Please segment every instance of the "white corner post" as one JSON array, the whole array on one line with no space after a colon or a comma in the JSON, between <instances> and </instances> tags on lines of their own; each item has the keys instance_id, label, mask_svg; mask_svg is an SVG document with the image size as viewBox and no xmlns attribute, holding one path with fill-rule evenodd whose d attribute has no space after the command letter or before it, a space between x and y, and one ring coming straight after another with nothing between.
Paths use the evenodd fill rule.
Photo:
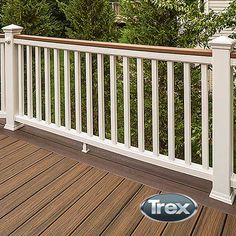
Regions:
<instances>
[{"instance_id":1,"label":"white corner post","mask_svg":"<svg viewBox=\"0 0 236 236\"><path fill-rule=\"evenodd\" d=\"M2 29L5 34L5 67L6 89L6 123L4 128L9 130L14 131L22 127L23 125L16 122L15 121L15 117L18 113L18 108L19 110L18 103L19 98L18 95L18 61L17 63L18 58L17 45L14 44L14 35L17 35L21 33L23 29L22 27L14 25L9 25L9 26L2 28Z\"/></svg>"},{"instance_id":2,"label":"white corner post","mask_svg":"<svg viewBox=\"0 0 236 236\"><path fill-rule=\"evenodd\" d=\"M233 172L233 81L230 55L236 41L224 36L221 36L209 42L213 52L213 187L209 197L230 204L232 204L234 200L235 194L231 186L231 179Z\"/></svg>"}]
</instances>

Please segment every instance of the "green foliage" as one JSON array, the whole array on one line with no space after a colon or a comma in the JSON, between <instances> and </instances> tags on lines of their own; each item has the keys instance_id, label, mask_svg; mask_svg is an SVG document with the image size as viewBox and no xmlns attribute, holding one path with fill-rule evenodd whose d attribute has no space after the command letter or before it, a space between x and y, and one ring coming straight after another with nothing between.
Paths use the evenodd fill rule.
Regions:
<instances>
[{"instance_id":1,"label":"green foliage","mask_svg":"<svg viewBox=\"0 0 236 236\"><path fill-rule=\"evenodd\" d=\"M209 31L214 27L208 29L200 20L212 19L213 13L206 15L200 11L197 5L184 1L171 1L161 0L157 1L145 0L136 1L130 0L124 0L122 3L122 11L127 24L122 33L121 42L140 44L156 45L160 45L176 47L193 47L200 44L204 44L213 31ZM192 147L193 161L197 162L201 162L201 92L200 68L196 65L191 65L192 119ZM177 158L183 158L184 154L184 95L184 69L182 63L174 63L175 87L175 145ZM159 108L160 112L159 116L160 130L160 150L162 154L168 155L168 118L167 105L168 101L167 90L168 85L167 70L167 62L159 62ZM146 148L152 151L152 119L156 119L152 115L152 99L150 95L152 92L152 79L150 62L146 61L144 65L145 104L145 132ZM136 86L135 82L137 77L136 73L137 69L134 60L131 67L131 97L137 97ZM132 135L133 145L137 146L138 119L134 115L131 123ZM137 104L131 100L131 115L137 113ZM200 34L204 28L208 35Z\"/></svg>"},{"instance_id":2,"label":"green foliage","mask_svg":"<svg viewBox=\"0 0 236 236\"><path fill-rule=\"evenodd\" d=\"M109 0L69 0L68 4L60 3L60 8L64 13L66 18L70 25L66 29L66 35L71 38L74 38L86 40L112 41L114 41L116 38L115 15L110 6Z\"/></svg>"},{"instance_id":3,"label":"green foliage","mask_svg":"<svg viewBox=\"0 0 236 236\"><path fill-rule=\"evenodd\" d=\"M3 25L15 24L24 27L24 33L27 34L40 35L51 36L56 35L59 27L57 23L53 17L52 18L50 7L46 0L6 0L6 2L3 6L1 19Z\"/></svg>"},{"instance_id":4,"label":"green foliage","mask_svg":"<svg viewBox=\"0 0 236 236\"><path fill-rule=\"evenodd\" d=\"M66 27L70 26L69 25L69 23L66 19L65 14L61 11L57 0L47 0L47 4L48 3L50 7L51 13L53 17L56 21L59 26L59 28L56 36L59 37L66 37ZM69 0L60 0L60 2L65 3L63 4L68 4Z\"/></svg>"}]
</instances>

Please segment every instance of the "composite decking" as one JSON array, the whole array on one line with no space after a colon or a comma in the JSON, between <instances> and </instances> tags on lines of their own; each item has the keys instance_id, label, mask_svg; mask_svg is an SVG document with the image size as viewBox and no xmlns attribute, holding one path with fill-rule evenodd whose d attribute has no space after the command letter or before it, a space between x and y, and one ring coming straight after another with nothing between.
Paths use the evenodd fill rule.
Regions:
<instances>
[{"instance_id":1,"label":"composite decking","mask_svg":"<svg viewBox=\"0 0 236 236\"><path fill-rule=\"evenodd\" d=\"M161 192L166 189L158 189L132 180L122 173L118 176L116 171L109 171L97 166L96 161L92 165L84 162L73 159L68 155L62 155L60 149L53 151L46 147L46 143L51 141L44 139L39 139L25 136L18 131L13 133L0 129L0 235L53 235L57 236L64 235L144 235L150 236L155 235L212 235L236 235L236 214L235 207L231 206L232 211L228 214L220 209L200 204L197 214L190 220L179 223L161 223L152 221L144 217L139 210L140 203L148 196ZM78 156L86 155L76 151ZM62 148L66 149L66 145Z\"/></svg>"}]
</instances>

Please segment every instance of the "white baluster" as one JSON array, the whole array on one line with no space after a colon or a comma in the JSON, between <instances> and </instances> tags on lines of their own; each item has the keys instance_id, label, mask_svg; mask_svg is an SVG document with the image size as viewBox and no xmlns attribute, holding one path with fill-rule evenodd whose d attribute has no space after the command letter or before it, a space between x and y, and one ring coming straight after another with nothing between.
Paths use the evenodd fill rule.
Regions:
<instances>
[{"instance_id":1,"label":"white baluster","mask_svg":"<svg viewBox=\"0 0 236 236\"><path fill-rule=\"evenodd\" d=\"M57 126L61 126L61 104L60 87L60 51L56 49L54 49L54 81L55 105L55 123Z\"/></svg>"},{"instance_id":2,"label":"white baluster","mask_svg":"<svg viewBox=\"0 0 236 236\"><path fill-rule=\"evenodd\" d=\"M44 50L45 68L45 119L47 124L50 124L51 122L51 84L50 79L51 81L50 74L50 49L46 48Z\"/></svg>"},{"instance_id":3,"label":"white baluster","mask_svg":"<svg viewBox=\"0 0 236 236\"><path fill-rule=\"evenodd\" d=\"M31 46L27 46L27 114L31 119L33 116L33 99L32 76L32 48Z\"/></svg>"},{"instance_id":4,"label":"white baluster","mask_svg":"<svg viewBox=\"0 0 236 236\"><path fill-rule=\"evenodd\" d=\"M167 71L168 89L168 155L170 160L174 160L175 158L175 124L174 105L174 63L172 62L167 62Z\"/></svg>"},{"instance_id":5,"label":"white baluster","mask_svg":"<svg viewBox=\"0 0 236 236\"><path fill-rule=\"evenodd\" d=\"M185 158L185 163L190 166L192 158L191 145L191 73L190 64L188 63L184 63L184 127L185 133L184 137L185 145L185 150L184 154Z\"/></svg>"},{"instance_id":6,"label":"white baluster","mask_svg":"<svg viewBox=\"0 0 236 236\"><path fill-rule=\"evenodd\" d=\"M24 114L24 46L20 45L18 45L18 67L19 85L19 115L23 116Z\"/></svg>"},{"instance_id":7,"label":"white baluster","mask_svg":"<svg viewBox=\"0 0 236 236\"><path fill-rule=\"evenodd\" d=\"M206 65L201 65L201 80L202 100L202 164L204 169L209 169L209 114L208 101L209 103L208 92L209 84L208 80L209 76L208 71L208 66Z\"/></svg>"},{"instance_id":8,"label":"white baluster","mask_svg":"<svg viewBox=\"0 0 236 236\"><path fill-rule=\"evenodd\" d=\"M137 90L138 108L138 147L140 152L144 152L145 147L145 143L144 126L144 87L143 68L143 59L139 59L138 57L137 62Z\"/></svg>"},{"instance_id":9,"label":"white baluster","mask_svg":"<svg viewBox=\"0 0 236 236\"><path fill-rule=\"evenodd\" d=\"M105 138L105 117L104 100L104 57L102 54L98 54L97 56L98 64L97 63L98 67L98 107L99 125L99 136L101 140L104 140Z\"/></svg>"},{"instance_id":10,"label":"white baluster","mask_svg":"<svg viewBox=\"0 0 236 236\"><path fill-rule=\"evenodd\" d=\"M82 131L82 121L81 104L81 62L80 53L78 52L74 52L75 74L75 99L76 105L76 129L78 133L81 133Z\"/></svg>"},{"instance_id":11,"label":"white baluster","mask_svg":"<svg viewBox=\"0 0 236 236\"><path fill-rule=\"evenodd\" d=\"M70 52L66 50L64 52L64 77L65 95L65 125L68 130L72 129L71 128L71 100L70 95L71 97L70 86Z\"/></svg>"},{"instance_id":12,"label":"white baluster","mask_svg":"<svg viewBox=\"0 0 236 236\"><path fill-rule=\"evenodd\" d=\"M41 67L42 69L41 62L41 48L37 47L35 47L35 68L36 86L36 117L38 121L41 121L42 119L42 94L41 77Z\"/></svg>"},{"instance_id":13,"label":"white baluster","mask_svg":"<svg viewBox=\"0 0 236 236\"><path fill-rule=\"evenodd\" d=\"M130 128L130 81L129 62L129 58L125 57L123 57L123 74L124 94L124 143L126 147L126 148L130 148L131 143Z\"/></svg>"},{"instance_id":14,"label":"white baluster","mask_svg":"<svg viewBox=\"0 0 236 236\"><path fill-rule=\"evenodd\" d=\"M158 61L154 60L152 60L152 114L153 140L153 153L155 156L159 156L159 85L158 66Z\"/></svg>"},{"instance_id":15,"label":"white baluster","mask_svg":"<svg viewBox=\"0 0 236 236\"><path fill-rule=\"evenodd\" d=\"M93 136L93 102L92 95L93 97L92 90L92 54L90 53L86 53L86 97L87 105L86 103L87 111L87 133L89 136Z\"/></svg>"},{"instance_id":16,"label":"white baluster","mask_svg":"<svg viewBox=\"0 0 236 236\"><path fill-rule=\"evenodd\" d=\"M116 57L114 56L110 56L110 83L111 95L110 93L111 99L111 140L113 144L117 144L117 90L116 71Z\"/></svg>"}]
</instances>

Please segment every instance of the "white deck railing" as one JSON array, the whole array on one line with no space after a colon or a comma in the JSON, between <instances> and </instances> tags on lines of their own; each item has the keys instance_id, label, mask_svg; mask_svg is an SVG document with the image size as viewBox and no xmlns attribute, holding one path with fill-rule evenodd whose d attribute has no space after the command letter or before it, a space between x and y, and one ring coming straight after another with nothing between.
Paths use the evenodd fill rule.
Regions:
<instances>
[{"instance_id":1,"label":"white deck railing","mask_svg":"<svg viewBox=\"0 0 236 236\"><path fill-rule=\"evenodd\" d=\"M83 152L87 151L86 144L91 145L159 166L209 180L213 182L213 187L210 197L232 204L234 197L234 188L236 188L236 178L233 172L233 85L231 67L236 65L236 60L230 55L235 42L228 38L218 38L211 42L212 50L171 48L105 43L20 35L22 28L12 25L2 29L5 33L5 39L0 39L1 47L1 114L6 117L6 124L5 128L13 131L25 124L84 143ZM202 156L201 164L194 163L192 158L191 121L192 112L191 105L191 67L193 65L200 65L202 124ZM183 63L184 76L184 160L175 157L175 77L174 66L176 62ZM159 117L159 82L158 65L159 61L166 62L167 73L168 147L168 155L160 154ZM147 150L145 144L145 117L144 88L144 60L149 60L151 67L150 72L152 76L152 150ZM130 66L130 61L136 58L137 91L138 145L133 147L131 139ZM117 60L122 61L123 79L123 103L124 119L123 123L124 137L123 142L118 142L117 91ZM209 141L209 69L212 65L213 71L213 131L213 166L210 168ZM105 57L109 60L110 106L110 139L106 134L105 112L107 104L104 98L104 91L105 73L104 69ZM93 75L93 61L96 57L98 108L98 135L94 134ZM86 83L86 114L82 110L82 82L85 77ZM75 94L75 113L72 118L71 105L72 101L71 93ZM65 120L62 124L62 95L64 104L63 113ZM86 132L82 126L82 120L86 120ZM81 75L84 64L85 75ZM6 82L6 94L3 90ZM5 60L4 55L4 40L5 42ZM74 86L70 86L73 78ZM65 86L60 86L63 80ZM72 128L72 121L76 124ZM61 74L63 69L63 79Z\"/></svg>"}]
</instances>

